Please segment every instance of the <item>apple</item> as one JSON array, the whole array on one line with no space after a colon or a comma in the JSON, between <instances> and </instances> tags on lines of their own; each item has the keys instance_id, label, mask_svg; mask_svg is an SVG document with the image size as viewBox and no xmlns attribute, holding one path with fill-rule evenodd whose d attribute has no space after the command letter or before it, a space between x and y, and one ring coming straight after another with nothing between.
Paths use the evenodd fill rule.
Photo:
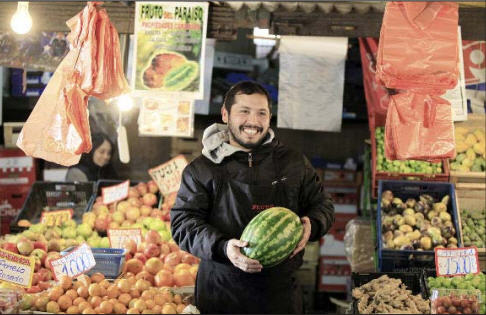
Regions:
<instances>
[{"instance_id":1,"label":"apple","mask_svg":"<svg viewBox=\"0 0 486 315\"><path fill-rule=\"evenodd\" d=\"M156 183L154 183L156 182L152 180L147 183L148 190L149 192L154 194L158 192L159 190L159 189Z\"/></svg>"},{"instance_id":2,"label":"apple","mask_svg":"<svg viewBox=\"0 0 486 315\"><path fill-rule=\"evenodd\" d=\"M133 206L129 208L126 213L126 216L128 220L135 221L140 217L140 211L138 207Z\"/></svg>"},{"instance_id":3,"label":"apple","mask_svg":"<svg viewBox=\"0 0 486 315\"><path fill-rule=\"evenodd\" d=\"M40 269L42 265L42 262L40 258L36 256L32 256L34 257L34 272L38 272Z\"/></svg>"},{"instance_id":4,"label":"apple","mask_svg":"<svg viewBox=\"0 0 486 315\"><path fill-rule=\"evenodd\" d=\"M14 243L7 242L3 244L3 249L4 249L11 252L18 254L19 254L19 252L15 243Z\"/></svg>"},{"instance_id":5,"label":"apple","mask_svg":"<svg viewBox=\"0 0 486 315\"><path fill-rule=\"evenodd\" d=\"M148 192L148 188L147 184L146 184L142 182L136 185L136 189L138 190L139 194L143 196L145 194Z\"/></svg>"},{"instance_id":6,"label":"apple","mask_svg":"<svg viewBox=\"0 0 486 315\"><path fill-rule=\"evenodd\" d=\"M125 219L124 213L120 211L118 211L112 214L112 221L117 222L119 224L121 224Z\"/></svg>"},{"instance_id":7,"label":"apple","mask_svg":"<svg viewBox=\"0 0 486 315\"><path fill-rule=\"evenodd\" d=\"M41 292L41 288L38 286L32 286L26 290L26 293L36 293Z\"/></svg>"},{"instance_id":8,"label":"apple","mask_svg":"<svg viewBox=\"0 0 486 315\"><path fill-rule=\"evenodd\" d=\"M120 228L120 224L114 221L110 222L110 223L108 228L111 229L115 229Z\"/></svg>"},{"instance_id":9,"label":"apple","mask_svg":"<svg viewBox=\"0 0 486 315\"><path fill-rule=\"evenodd\" d=\"M50 261L53 260L60 258L61 256L59 252L48 252L46 257L44 261L44 265L46 268L50 268Z\"/></svg>"},{"instance_id":10,"label":"apple","mask_svg":"<svg viewBox=\"0 0 486 315\"><path fill-rule=\"evenodd\" d=\"M26 239L27 240L23 240L18 243L17 244L17 248L19 253L22 255L28 256L33 250L34 249L33 244L32 242Z\"/></svg>"},{"instance_id":11,"label":"apple","mask_svg":"<svg viewBox=\"0 0 486 315\"><path fill-rule=\"evenodd\" d=\"M128 198L138 198L140 195L137 189L135 188L137 187L130 187L128 193Z\"/></svg>"},{"instance_id":12,"label":"apple","mask_svg":"<svg viewBox=\"0 0 486 315\"><path fill-rule=\"evenodd\" d=\"M162 219L163 215L163 212L161 210L157 209L153 209L150 215L150 217Z\"/></svg>"},{"instance_id":13,"label":"apple","mask_svg":"<svg viewBox=\"0 0 486 315\"><path fill-rule=\"evenodd\" d=\"M140 260L144 265L147 260L147 257L142 253L141 252L137 252L134 256L134 258Z\"/></svg>"},{"instance_id":14,"label":"apple","mask_svg":"<svg viewBox=\"0 0 486 315\"><path fill-rule=\"evenodd\" d=\"M40 249L46 252L47 254L48 247L46 243L41 241L35 241L33 245L34 247L34 249Z\"/></svg>"},{"instance_id":15,"label":"apple","mask_svg":"<svg viewBox=\"0 0 486 315\"><path fill-rule=\"evenodd\" d=\"M38 257L40 259L42 264L44 264L47 257L47 251L44 250L39 248L35 248L31 253L30 256L34 257Z\"/></svg>"},{"instance_id":16,"label":"apple","mask_svg":"<svg viewBox=\"0 0 486 315\"><path fill-rule=\"evenodd\" d=\"M92 212L97 216L101 215L102 214L108 214L109 212L109 210L107 206L103 204L99 204L101 205L94 206Z\"/></svg>"},{"instance_id":17,"label":"apple","mask_svg":"<svg viewBox=\"0 0 486 315\"><path fill-rule=\"evenodd\" d=\"M145 264L145 267L148 272L153 275L155 275L161 270L163 266L163 262L157 257L150 257Z\"/></svg>"},{"instance_id":18,"label":"apple","mask_svg":"<svg viewBox=\"0 0 486 315\"><path fill-rule=\"evenodd\" d=\"M43 291L48 289L51 287L51 283L50 282L48 282L53 279L51 279L48 281L44 281L39 282L39 283L38 287L39 286L42 292Z\"/></svg>"},{"instance_id":19,"label":"apple","mask_svg":"<svg viewBox=\"0 0 486 315\"><path fill-rule=\"evenodd\" d=\"M133 255L137 252L137 246L136 242L132 239L128 239L123 245L123 246L127 251L129 253Z\"/></svg>"},{"instance_id":20,"label":"apple","mask_svg":"<svg viewBox=\"0 0 486 315\"><path fill-rule=\"evenodd\" d=\"M131 197L132 198L128 198L128 200L127 200L131 206L140 207L143 203L139 198Z\"/></svg>"},{"instance_id":21,"label":"apple","mask_svg":"<svg viewBox=\"0 0 486 315\"><path fill-rule=\"evenodd\" d=\"M127 271L132 273L136 275L137 274L143 270L144 264L142 261L136 258L132 258L126 262L126 267Z\"/></svg>"},{"instance_id":22,"label":"apple","mask_svg":"<svg viewBox=\"0 0 486 315\"><path fill-rule=\"evenodd\" d=\"M33 274L32 281L32 286L36 286L40 282L41 276L38 272L37 272Z\"/></svg>"},{"instance_id":23,"label":"apple","mask_svg":"<svg viewBox=\"0 0 486 315\"><path fill-rule=\"evenodd\" d=\"M61 248L60 239L52 239L48 241L48 251L51 252L51 251L60 252Z\"/></svg>"},{"instance_id":24,"label":"apple","mask_svg":"<svg viewBox=\"0 0 486 315\"><path fill-rule=\"evenodd\" d=\"M145 204L141 206L140 209L141 216L145 217L149 217L152 211L152 207L148 205L145 205Z\"/></svg>"},{"instance_id":25,"label":"apple","mask_svg":"<svg viewBox=\"0 0 486 315\"><path fill-rule=\"evenodd\" d=\"M145 256L150 257L156 257L160 255L160 247L156 244L152 243L148 243L145 248L144 252Z\"/></svg>"},{"instance_id":26,"label":"apple","mask_svg":"<svg viewBox=\"0 0 486 315\"><path fill-rule=\"evenodd\" d=\"M157 198L155 194L151 193L147 193L143 195L142 199L144 204L148 206L154 206L157 202Z\"/></svg>"},{"instance_id":27,"label":"apple","mask_svg":"<svg viewBox=\"0 0 486 315\"><path fill-rule=\"evenodd\" d=\"M140 272L135 276L136 280L142 279L147 281L151 283L151 285L154 285L154 275L153 275L149 272L145 270Z\"/></svg>"},{"instance_id":28,"label":"apple","mask_svg":"<svg viewBox=\"0 0 486 315\"><path fill-rule=\"evenodd\" d=\"M127 210L130 205L130 203L128 201L124 200L122 201L121 201L117 204L117 208L116 210L121 212L123 213Z\"/></svg>"},{"instance_id":29,"label":"apple","mask_svg":"<svg viewBox=\"0 0 486 315\"><path fill-rule=\"evenodd\" d=\"M151 230L147 232L145 236L145 242L150 244L150 243L158 245L162 242L161 236L159 234L156 230Z\"/></svg>"}]
</instances>

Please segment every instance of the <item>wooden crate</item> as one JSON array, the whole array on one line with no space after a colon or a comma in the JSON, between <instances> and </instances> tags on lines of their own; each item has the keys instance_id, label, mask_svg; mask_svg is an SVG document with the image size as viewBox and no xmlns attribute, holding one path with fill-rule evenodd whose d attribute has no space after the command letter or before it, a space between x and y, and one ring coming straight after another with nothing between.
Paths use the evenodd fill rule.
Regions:
<instances>
[{"instance_id":1,"label":"wooden crate","mask_svg":"<svg viewBox=\"0 0 486 315\"><path fill-rule=\"evenodd\" d=\"M457 183L455 191L456 196L457 208L459 224L459 234L462 240L463 238L462 225L462 221L461 217L462 209L466 209L474 211L486 211L486 189L484 184L474 183ZM479 257L480 265L481 270L486 270L486 248L478 248Z\"/></svg>"},{"instance_id":2,"label":"wooden crate","mask_svg":"<svg viewBox=\"0 0 486 315\"><path fill-rule=\"evenodd\" d=\"M3 122L4 134L4 144L5 148L17 148L16 143L21 130L24 124L24 122L5 122L4 124Z\"/></svg>"},{"instance_id":3,"label":"wooden crate","mask_svg":"<svg viewBox=\"0 0 486 315\"><path fill-rule=\"evenodd\" d=\"M457 171L450 169L450 182L455 184L456 183L478 183L486 185L486 172L465 172ZM486 123L485 119L485 115L481 114L468 114L468 121L456 122L454 124L455 127L463 127L467 129L472 131L475 129L485 129L485 125Z\"/></svg>"}]
</instances>

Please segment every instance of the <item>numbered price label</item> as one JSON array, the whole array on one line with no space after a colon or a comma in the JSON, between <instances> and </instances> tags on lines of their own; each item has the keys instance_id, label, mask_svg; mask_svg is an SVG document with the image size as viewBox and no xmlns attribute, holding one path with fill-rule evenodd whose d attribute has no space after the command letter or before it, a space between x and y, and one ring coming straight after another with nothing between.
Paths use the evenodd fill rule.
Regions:
<instances>
[{"instance_id":1,"label":"numbered price label","mask_svg":"<svg viewBox=\"0 0 486 315\"><path fill-rule=\"evenodd\" d=\"M179 155L169 161L154 168L148 170L148 172L151 177L156 183L160 190L162 195L166 196L172 192L177 192L180 186L181 181L182 177L182 173L184 169L188 163L183 155Z\"/></svg>"},{"instance_id":2,"label":"numbered price label","mask_svg":"<svg viewBox=\"0 0 486 315\"><path fill-rule=\"evenodd\" d=\"M42 212L41 215L41 223L45 224L50 227L55 226L59 226L63 224L65 222L71 219L72 219L73 213L73 209L64 209L66 210L46 211Z\"/></svg>"},{"instance_id":3,"label":"numbered price label","mask_svg":"<svg viewBox=\"0 0 486 315\"><path fill-rule=\"evenodd\" d=\"M34 271L34 266L35 262L34 257L26 257L21 255L15 254L11 252L6 250L0 249L0 280L4 281L27 288L31 287Z\"/></svg>"},{"instance_id":4,"label":"numbered price label","mask_svg":"<svg viewBox=\"0 0 486 315\"><path fill-rule=\"evenodd\" d=\"M102 196L103 202L104 204L108 204L116 202L124 199L128 197L128 192L130 184L129 180L126 181L119 184L107 187L103 187L102 190Z\"/></svg>"},{"instance_id":5,"label":"numbered price label","mask_svg":"<svg viewBox=\"0 0 486 315\"><path fill-rule=\"evenodd\" d=\"M460 276L468 274L479 274L480 271L479 267L478 252L476 247L467 247L463 248L435 248L435 263L437 276Z\"/></svg>"},{"instance_id":6,"label":"numbered price label","mask_svg":"<svg viewBox=\"0 0 486 315\"><path fill-rule=\"evenodd\" d=\"M108 229L107 233L110 243L110 248L124 248L125 243L129 240L134 240L137 245L141 243L142 239L142 234L140 229Z\"/></svg>"},{"instance_id":7,"label":"numbered price label","mask_svg":"<svg viewBox=\"0 0 486 315\"><path fill-rule=\"evenodd\" d=\"M55 280L59 280L63 275L67 275L71 278L75 278L81 274L85 273L94 267L96 263L90 247L85 243L83 243L72 251L66 255L62 257L55 260L50 260L51 268L53 272Z\"/></svg>"}]
</instances>

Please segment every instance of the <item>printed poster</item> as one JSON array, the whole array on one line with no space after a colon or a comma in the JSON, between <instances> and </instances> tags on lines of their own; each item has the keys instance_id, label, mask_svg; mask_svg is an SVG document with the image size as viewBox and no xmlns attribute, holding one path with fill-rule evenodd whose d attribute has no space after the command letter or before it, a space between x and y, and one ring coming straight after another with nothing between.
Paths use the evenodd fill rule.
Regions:
<instances>
[{"instance_id":1,"label":"printed poster","mask_svg":"<svg viewBox=\"0 0 486 315\"><path fill-rule=\"evenodd\" d=\"M132 88L136 94L143 96L150 92L151 96L155 92L160 94L183 97L187 99L203 99L203 80L205 53L205 42L207 26L208 4L201 2L144 2L136 2L135 23L135 33L132 75Z\"/></svg>"},{"instance_id":2,"label":"printed poster","mask_svg":"<svg viewBox=\"0 0 486 315\"><path fill-rule=\"evenodd\" d=\"M185 137L192 137L194 130L194 100L188 99L184 100L172 98L158 98L146 97L142 99L138 123L139 125L139 135L144 136L162 136Z\"/></svg>"}]
</instances>

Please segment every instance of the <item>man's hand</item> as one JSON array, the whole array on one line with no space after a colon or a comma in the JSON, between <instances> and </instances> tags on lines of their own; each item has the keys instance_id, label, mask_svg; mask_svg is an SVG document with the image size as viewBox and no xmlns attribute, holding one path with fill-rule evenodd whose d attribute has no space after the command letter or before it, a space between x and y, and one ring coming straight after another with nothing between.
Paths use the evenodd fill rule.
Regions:
<instances>
[{"instance_id":1,"label":"man's hand","mask_svg":"<svg viewBox=\"0 0 486 315\"><path fill-rule=\"evenodd\" d=\"M232 263L236 267L246 272L253 273L260 272L263 266L256 260L248 258L240 252L240 248L247 246L248 242L235 239L228 240L226 252L228 258Z\"/></svg>"},{"instance_id":2,"label":"man's hand","mask_svg":"<svg viewBox=\"0 0 486 315\"><path fill-rule=\"evenodd\" d=\"M303 249L304 249L309 239L311 232L311 226L310 219L306 216L305 216L301 218L301 221L303 225L303 234L301 239L296 248L292 253L290 257L291 258L293 257Z\"/></svg>"}]
</instances>

